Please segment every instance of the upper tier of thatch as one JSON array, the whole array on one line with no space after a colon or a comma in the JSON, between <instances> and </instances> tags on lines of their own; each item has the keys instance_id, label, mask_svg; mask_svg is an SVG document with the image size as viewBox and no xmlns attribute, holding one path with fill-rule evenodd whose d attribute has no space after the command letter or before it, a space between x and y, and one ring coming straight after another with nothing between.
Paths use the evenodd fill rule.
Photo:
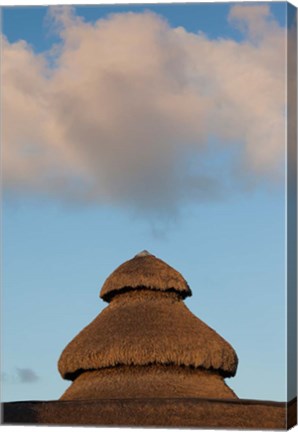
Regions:
<instances>
[{"instance_id":1,"label":"upper tier of thatch","mask_svg":"<svg viewBox=\"0 0 298 432\"><path fill-rule=\"evenodd\" d=\"M181 299L180 295L174 292L166 292L144 290L129 291L117 297L86 327L72 340L64 350L59 360L58 367L63 378L74 379L83 371L121 365L146 365L155 364L168 365L173 364L218 371L223 376L227 377L235 374L237 366L237 356L232 347L212 329L190 312Z\"/></svg>"},{"instance_id":2,"label":"upper tier of thatch","mask_svg":"<svg viewBox=\"0 0 298 432\"><path fill-rule=\"evenodd\" d=\"M115 294L129 290L139 288L143 288L164 291L175 291L180 294L182 298L193 295L186 281L180 273L163 261L150 254L146 251L143 251L132 259L119 266L106 280L100 293L100 297L108 302L113 298Z\"/></svg>"}]
</instances>

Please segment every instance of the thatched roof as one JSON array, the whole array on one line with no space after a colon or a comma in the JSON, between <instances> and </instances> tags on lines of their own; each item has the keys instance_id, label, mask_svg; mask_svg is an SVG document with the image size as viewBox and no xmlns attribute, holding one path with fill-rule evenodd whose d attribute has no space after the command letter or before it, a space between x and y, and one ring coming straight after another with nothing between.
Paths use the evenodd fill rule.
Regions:
<instances>
[{"instance_id":1,"label":"thatched roof","mask_svg":"<svg viewBox=\"0 0 298 432\"><path fill-rule=\"evenodd\" d=\"M119 266L106 280L100 293L100 297L104 300L109 302L113 298L115 294L138 288L143 288L164 291L175 291L180 294L182 298L193 295L186 281L179 272L161 260L146 251L143 251L135 256L135 257Z\"/></svg>"},{"instance_id":2,"label":"thatched roof","mask_svg":"<svg viewBox=\"0 0 298 432\"><path fill-rule=\"evenodd\" d=\"M161 398L169 397L173 398L177 397L210 398L237 399L236 395L225 383L223 378L218 373L199 369L177 366L149 365L151 366L120 366L85 372L80 375L70 386L60 398L62 400L77 400L133 398L152 398L157 397Z\"/></svg>"},{"instance_id":3,"label":"thatched roof","mask_svg":"<svg viewBox=\"0 0 298 432\"><path fill-rule=\"evenodd\" d=\"M213 429L262 430L266 429L277 430L288 430L297 424L297 398L288 403L257 400L193 398L157 398L113 399L46 401L3 402L2 423L6 425L19 424L19 425L30 424L81 426L111 426L173 428L194 428Z\"/></svg>"},{"instance_id":4,"label":"thatched roof","mask_svg":"<svg viewBox=\"0 0 298 432\"><path fill-rule=\"evenodd\" d=\"M120 365L147 365L152 364L171 365L181 365L218 371L223 377L234 376L237 366L237 356L232 347L212 329L190 312L181 299L179 293L144 290L132 290L115 297L108 307L104 310L70 342L61 355L58 365L62 377L71 380L77 377L81 372L85 371Z\"/></svg>"}]
</instances>

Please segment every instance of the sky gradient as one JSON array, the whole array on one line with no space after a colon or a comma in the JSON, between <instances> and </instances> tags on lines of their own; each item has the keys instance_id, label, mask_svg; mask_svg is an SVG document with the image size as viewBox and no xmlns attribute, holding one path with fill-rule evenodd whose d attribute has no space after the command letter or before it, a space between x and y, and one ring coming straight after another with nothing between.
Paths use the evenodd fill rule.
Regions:
<instances>
[{"instance_id":1,"label":"sky gradient","mask_svg":"<svg viewBox=\"0 0 298 432\"><path fill-rule=\"evenodd\" d=\"M69 384L58 375L57 360L65 345L103 309L104 303L97 297L103 282L116 267L143 249L148 250L181 272L191 287L193 296L185 301L191 311L222 335L235 349L239 358L239 367L235 378L226 381L240 398L286 401L285 277L285 81L286 3L249 5L235 4L143 5L60 8L4 8L3 13L3 151L4 191L3 214L2 397L3 401L57 399Z\"/></svg>"}]
</instances>

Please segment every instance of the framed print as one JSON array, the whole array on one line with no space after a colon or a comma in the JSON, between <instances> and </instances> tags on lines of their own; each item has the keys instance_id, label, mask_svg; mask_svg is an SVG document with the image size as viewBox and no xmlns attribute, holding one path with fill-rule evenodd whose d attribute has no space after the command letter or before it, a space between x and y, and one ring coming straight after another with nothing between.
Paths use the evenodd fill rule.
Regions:
<instances>
[{"instance_id":1,"label":"framed print","mask_svg":"<svg viewBox=\"0 0 298 432\"><path fill-rule=\"evenodd\" d=\"M122 426L230 429L288 429L296 425L297 413L297 9L289 2L153 3L32 6L2 6L1 58L2 186L3 277L2 282L2 425Z\"/></svg>"}]
</instances>

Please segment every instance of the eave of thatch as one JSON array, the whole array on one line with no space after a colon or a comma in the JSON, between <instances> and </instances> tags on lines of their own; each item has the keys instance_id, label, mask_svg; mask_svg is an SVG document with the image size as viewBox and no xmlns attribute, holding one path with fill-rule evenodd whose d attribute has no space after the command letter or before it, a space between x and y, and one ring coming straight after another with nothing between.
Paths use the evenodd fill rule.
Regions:
<instances>
[{"instance_id":1,"label":"eave of thatch","mask_svg":"<svg viewBox=\"0 0 298 432\"><path fill-rule=\"evenodd\" d=\"M119 266L106 280L100 292L100 297L104 300L109 302L116 294L128 291L133 289L144 288L165 291L175 291L180 294L182 298L189 296L192 294L187 282L179 272L158 258L146 252L138 254L132 259Z\"/></svg>"},{"instance_id":2,"label":"eave of thatch","mask_svg":"<svg viewBox=\"0 0 298 432\"><path fill-rule=\"evenodd\" d=\"M83 371L115 366L120 365L132 365L166 364L181 365L218 371L223 376L227 377L235 374L238 360L235 351L227 342L212 329L190 312L177 293L155 292L145 290L143 291L132 291L118 296L86 327L70 342L63 352L58 363L59 370L63 378L73 379Z\"/></svg>"}]
</instances>

